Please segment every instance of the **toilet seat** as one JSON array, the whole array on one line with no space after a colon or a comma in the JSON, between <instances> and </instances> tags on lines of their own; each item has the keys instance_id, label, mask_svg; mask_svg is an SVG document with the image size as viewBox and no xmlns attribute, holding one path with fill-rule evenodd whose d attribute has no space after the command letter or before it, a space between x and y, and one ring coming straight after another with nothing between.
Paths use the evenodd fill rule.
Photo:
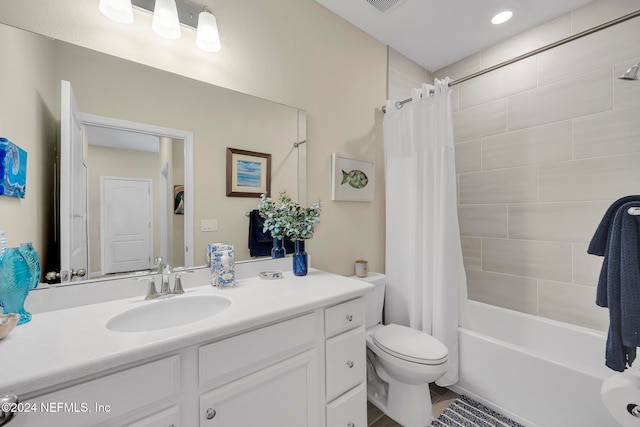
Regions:
<instances>
[{"instance_id":1,"label":"toilet seat","mask_svg":"<svg viewBox=\"0 0 640 427\"><path fill-rule=\"evenodd\" d=\"M379 348L387 353L403 360L415 363L427 365L437 365L445 363L448 359L448 350L441 342L429 335L421 331L400 325L390 324L376 328L372 337L373 341Z\"/></svg>"}]
</instances>

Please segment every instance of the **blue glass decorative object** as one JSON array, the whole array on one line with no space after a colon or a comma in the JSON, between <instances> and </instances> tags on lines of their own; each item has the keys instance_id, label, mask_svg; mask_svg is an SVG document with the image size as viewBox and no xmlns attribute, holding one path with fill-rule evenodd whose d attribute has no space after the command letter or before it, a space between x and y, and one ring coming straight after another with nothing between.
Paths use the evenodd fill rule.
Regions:
<instances>
[{"instance_id":1,"label":"blue glass decorative object","mask_svg":"<svg viewBox=\"0 0 640 427\"><path fill-rule=\"evenodd\" d=\"M308 257L306 251L305 252L304 240L295 240L294 243L293 264L293 269L294 275L299 276L303 276L307 275L308 269Z\"/></svg>"},{"instance_id":2,"label":"blue glass decorative object","mask_svg":"<svg viewBox=\"0 0 640 427\"><path fill-rule=\"evenodd\" d=\"M273 258L281 258L285 257L286 253L286 251L284 245L284 239L282 238L275 238L274 236L273 241L273 246L271 252L272 259Z\"/></svg>"},{"instance_id":3,"label":"blue glass decorative object","mask_svg":"<svg viewBox=\"0 0 640 427\"><path fill-rule=\"evenodd\" d=\"M3 308L3 314L16 313L20 315L20 319L18 325L29 322L32 316L24 309L24 303L29 291L37 286L40 276L40 263L36 252L31 243L22 243L19 248L4 248L0 252L2 256L0 259L0 304Z\"/></svg>"},{"instance_id":4,"label":"blue glass decorative object","mask_svg":"<svg viewBox=\"0 0 640 427\"><path fill-rule=\"evenodd\" d=\"M26 184L27 152L5 138L0 138L0 195L19 198L25 198Z\"/></svg>"}]
</instances>

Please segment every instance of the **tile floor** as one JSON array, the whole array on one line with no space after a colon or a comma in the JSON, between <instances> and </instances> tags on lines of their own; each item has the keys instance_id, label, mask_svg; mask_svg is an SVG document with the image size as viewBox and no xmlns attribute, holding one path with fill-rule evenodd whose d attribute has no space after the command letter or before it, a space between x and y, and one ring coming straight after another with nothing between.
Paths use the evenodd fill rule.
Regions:
<instances>
[{"instance_id":1,"label":"tile floor","mask_svg":"<svg viewBox=\"0 0 640 427\"><path fill-rule=\"evenodd\" d=\"M456 393L446 388L440 387L432 383L430 387L434 418L437 418L443 410L447 408L449 404L455 400L458 396ZM367 423L369 427L402 427L402 426L383 414L380 410L367 401L367 411L368 421Z\"/></svg>"}]
</instances>

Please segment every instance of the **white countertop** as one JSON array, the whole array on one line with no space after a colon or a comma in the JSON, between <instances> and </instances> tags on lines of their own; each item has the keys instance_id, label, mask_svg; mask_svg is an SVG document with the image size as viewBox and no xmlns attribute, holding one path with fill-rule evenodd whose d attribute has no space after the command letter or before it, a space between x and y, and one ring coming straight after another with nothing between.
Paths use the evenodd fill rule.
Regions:
<instances>
[{"instance_id":1,"label":"white countertop","mask_svg":"<svg viewBox=\"0 0 640 427\"><path fill-rule=\"evenodd\" d=\"M22 398L33 396L34 392L59 384L69 382L115 368L243 331L355 297L361 296L374 287L368 283L310 268L308 276L295 277L291 271L285 271L283 280L262 280L256 277L238 280L236 287L219 289L206 285L185 289L185 294L148 301L144 301L144 295L118 300L35 314L30 322L16 327L7 337L0 341L0 395L10 393ZM143 332L115 332L107 329L106 324L112 317L129 309L169 298L177 298L197 295L221 295L231 300L231 306L215 316L189 324L160 330Z\"/></svg>"}]
</instances>

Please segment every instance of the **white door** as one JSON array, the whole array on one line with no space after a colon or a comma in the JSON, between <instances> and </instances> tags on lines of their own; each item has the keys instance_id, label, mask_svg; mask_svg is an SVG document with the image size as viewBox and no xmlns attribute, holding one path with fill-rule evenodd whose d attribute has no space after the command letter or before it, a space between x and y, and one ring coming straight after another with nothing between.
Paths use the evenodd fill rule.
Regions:
<instances>
[{"instance_id":1,"label":"white door","mask_svg":"<svg viewBox=\"0 0 640 427\"><path fill-rule=\"evenodd\" d=\"M108 177L101 178L101 232L102 274L144 270L150 268L152 264L153 241L152 230L153 207L152 200L152 181L147 179Z\"/></svg>"},{"instance_id":2,"label":"white door","mask_svg":"<svg viewBox=\"0 0 640 427\"><path fill-rule=\"evenodd\" d=\"M61 116L60 195L60 234L61 266L60 277L62 282L79 279L72 271L87 270L88 264L87 202L87 191L86 168L83 149L84 131L78 107L71 86L70 82L62 80L61 85Z\"/></svg>"}]
</instances>

